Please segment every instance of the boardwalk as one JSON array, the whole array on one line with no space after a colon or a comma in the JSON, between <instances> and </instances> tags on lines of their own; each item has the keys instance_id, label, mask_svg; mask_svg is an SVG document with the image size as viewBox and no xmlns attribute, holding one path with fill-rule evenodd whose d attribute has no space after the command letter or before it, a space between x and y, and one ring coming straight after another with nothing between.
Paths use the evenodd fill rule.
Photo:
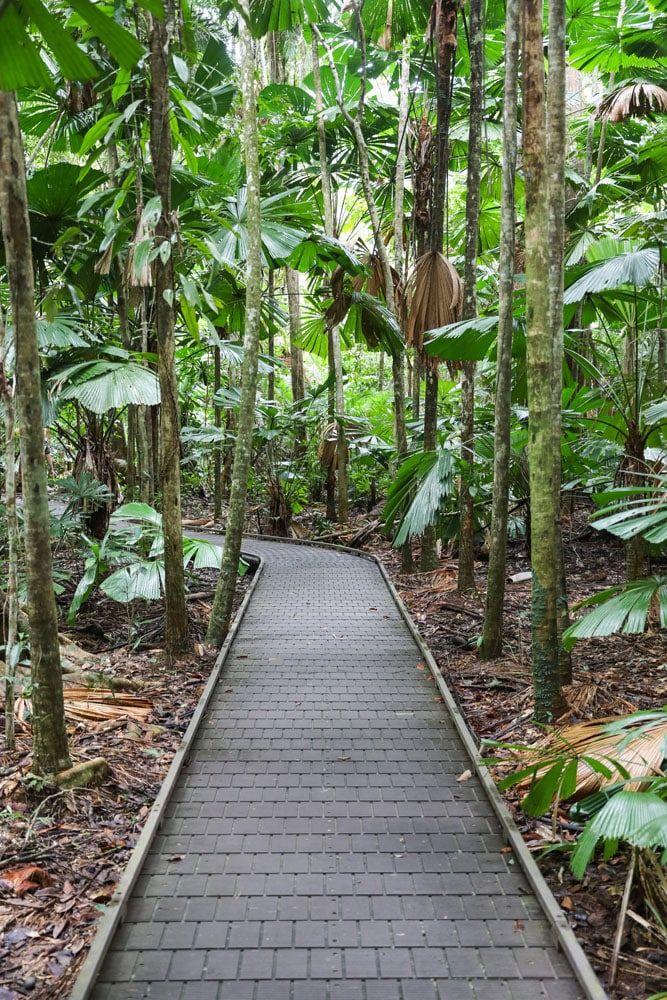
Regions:
<instances>
[{"instance_id":1,"label":"boardwalk","mask_svg":"<svg viewBox=\"0 0 667 1000\"><path fill-rule=\"evenodd\" d=\"M375 564L352 556L316 548L254 542L247 547L265 557L265 567L159 833L92 994L95 1000L416 1000L569 1000L582 996L566 959L552 946L548 926L525 879L502 849L501 829L477 780L456 781L470 763L413 641Z\"/></svg>"}]
</instances>

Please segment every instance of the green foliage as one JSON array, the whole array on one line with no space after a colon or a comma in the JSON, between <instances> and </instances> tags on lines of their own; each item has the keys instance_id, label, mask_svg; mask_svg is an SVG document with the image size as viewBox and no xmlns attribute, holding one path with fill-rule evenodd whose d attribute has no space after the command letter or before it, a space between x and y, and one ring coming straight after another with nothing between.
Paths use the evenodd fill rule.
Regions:
<instances>
[{"instance_id":1,"label":"green foliage","mask_svg":"<svg viewBox=\"0 0 667 1000\"><path fill-rule=\"evenodd\" d=\"M619 632L626 634L635 634L645 631L651 612L654 608L661 628L667 628L667 577L653 576L648 578L611 587L583 600L574 606L574 611L584 607L594 607L594 610L572 625L563 634L563 641L566 648L571 648L577 640L610 635Z\"/></svg>"},{"instance_id":2,"label":"green foliage","mask_svg":"<svg viewBox=\"0 0 667 1000\"><path fill-rule=\"evenodd\" d=\"M394 546L399 548L406 540L421 536L426 528L436 524L442 512L443 501L452 495L454 462L450 450L443 446L432 452L419 452L410 456L402 463L395 480L388 492L383 518L385 529L390 530L399 516L401 521L394 540Z\"/></svg>"},{"instance_id":3,"label":"green foliage","mask_svg":"<svg viewBox=\"0 0 667 1000\"><path fill-rule=\"evenodd\" d=\"M90 597L97 585L111 599L117 602L127 604L137 600L156 600L161 597L164 587L164 551L161 514L146 503L130 502L119 507L112 515L109 529L101 543L83 536L90 553L85 563L84 572L77 586L68 614L68 622L73 623L81 607ZM183 540L183 566L194 570L219 569L222 556L222 547L203 538L185 536ZM243 574L248 566L242 561L239 565L239 573Z\"/></svg>"}]
</instances>

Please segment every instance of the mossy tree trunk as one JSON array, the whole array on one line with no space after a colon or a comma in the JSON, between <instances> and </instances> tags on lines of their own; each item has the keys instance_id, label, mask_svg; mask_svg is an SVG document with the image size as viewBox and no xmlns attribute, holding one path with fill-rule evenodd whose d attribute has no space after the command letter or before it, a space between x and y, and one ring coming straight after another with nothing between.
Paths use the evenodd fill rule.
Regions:
<instances>
[{"instance_id":1,"label":"mossy tree trunk","mask_svg":"<svg viewBox=\"0 0 667 1000\"><path fill-rule=\"evenodd\" d=\"M503 636L503 611L505 591L511 435L511 394L515 233L515 180L517 153L518 58L522 0L507 0L505 24L505 69L503 127L503 164L501 206L501 235L499 269L499 318L495 399L494 450L491 534L484 623L480 656L484 659L496 658L501 655Z\"/></svg>"},{"instance_id":2,"label":"mossy tree trunk","mask_svg":"<svg viewBox=\"0 0 667 1000\"><path fill-rule=\"evenodd\" d=\"M463 306L462 319L473 319L477 313L477 255L479 236L482 122L484 105L484 31L483 0L470 0L468 34L470 61L470 93L468 150L466 188L466 233ZM463 364L462 382L461 435L461 458L462 468L460 498L459 560L458 565L458 590L465 591L475 590L474 565L474 504L470 487L474 471L474 432L475 364L469 361Z\"/></svg>"},{"instance_id":3,"label":"mossy tree trunk","mask_svg":"<svg viewBox=\"0 0 667 1000\"><path fill-rule=\"evenodd\" d=\"M150 36L150 71L151 77L150 146L156 192L161 200L161 212L155 235L167 252L156 259L155 299L155 317L158 346L158 374L161 394L159 438L160 485L162 494L165 576L165 646L168 656L177 656L188 648L188 620L185 598L183 554L180 476L180 442L178 386L175 367L175 278L173 256L175 249L175 235L171 204L172 145L170 121L169 78L171 40L175 33L173 4L167 0L164 18L152 17Z\"/></svg>"},{"instance_id":4,"label":"mossy tree trunk","mask_svg":"<svg viewBox=\"0 0 667 1000\"><path fill-rule=\"evenodd\" d=\"M532 650L535 710L537 721L552 722L560 713L563 706L559 662L558 612L559 584L556 523L557 518L553 426L556 419L552 387L554 356L549 310L549 219L547 194L544 56L543 47L543 0L525 0L523 15L523 73L525 212L527 372L529 435L530 524L532 580Z\"/></svg>"},{"instance_id":5,"label":"mossy tree trunk","mask_svg":"<svg viewBox=\"0 0 667 1000\"><path fill-rule=\"evenodd\" d=\"M241 0L241 14L238 21L241 58L240 75L243 115L243 138L247 185L247 208L248 252L246 266L246 300L243 360L241 370L241 391L224 551L219 579L216 590L207 637L209 643L219 646L225 639L230 625L243 533L248 476L251 460L257 386L260 327L261 287L261 233L259 149L257 125L255 78L255 61L253 43L248 27L249 10L247 0Z\"/></svg>"},{"instance_id":6,"label":"mossy tree trunk","mask_svg":"<svg viewBox=\"0 0 667 1000\"><path fill-rule=\"evenodd\" d=\"M572 679L571 654L563 647L561 636L569 624L569 616L564 567L561 528L561 413L564 328L563 319L564 251L565 186L565 157L567 140L566 119L566 45L565 0L549 0L549 67L547 97L547 172L549 227L549 317L553 356L553 421L554 503L558 584L557 605L557 620L561 682L568 685Z\"/></svg>"},{"instance_id":7,"label":"mossy tree trunk","mask_svg":"<svg viewBox=\"0 0 667 1000\"><path fill-rule=\"evenodd\" d=\"M32 702L33 772L39 775L50 774L71 766L65 722L62 677L58 638L58 622L53 583L41 390L39 354L35 310L33 264L27 200L24 152L15 94L0 91L0 215L9 283L15 354L16 414L18 420L23 484L25 565L31 657Z\"/></svg>"},{"instance_id":8,"label":"mossy tree trunk","mask_svg":"<svg viewBox=\"0 0 667 1000\"><path fill-rule=\"evenodd\" d=\"M8 750L15 750L15 681L18 647L18 622L19 614L18 569L20 539L16 499L16 460L14 391L11 377L5 367L10 342L0 307L0 399L4 412L5 446L5 515L7 530L6 594L2 595L0 615L0 633L4 646L5 676L5 745Z\"/></svg>"}]
</instances>

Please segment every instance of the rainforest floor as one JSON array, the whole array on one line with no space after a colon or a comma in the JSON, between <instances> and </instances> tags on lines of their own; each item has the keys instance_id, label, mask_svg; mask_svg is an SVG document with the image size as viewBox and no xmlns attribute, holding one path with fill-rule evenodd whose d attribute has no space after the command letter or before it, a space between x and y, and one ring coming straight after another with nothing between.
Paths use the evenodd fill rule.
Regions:
<instances>
[{"instance_id":1,"label":"rainforest floor","mask_svg":"<svg viewBox=\"0 0 667 1000\"><path fill-rule=\"evenodd\" d=\"M0 1000L62 998L68 995L95 933L97 920L106 908L130 856L215 662L216 654L203 644L217 575L205 570L189 581L189 607L193 654L169 663L162 650L164 621L162 602L138 602L129 610L98 593L82 608L74 627L65 624L65 616L78 576L72 573L59 600L62 634L77 645L64 647L77 671L64 677L72 763L103 756L111 768L111 778L98 786L67 791L41 786L30 777L31 759L29 722L17 722L16 751L0 753ZM90 671L99 672L117 686L113 692L99 688L84 691L71 680ZM251 579L249 574L240 579L235 600L235 614ZM58 568L67 569L67 554L60 554ZM18 712L28 715L21 703Z\"/></svg>"}]
</instances>

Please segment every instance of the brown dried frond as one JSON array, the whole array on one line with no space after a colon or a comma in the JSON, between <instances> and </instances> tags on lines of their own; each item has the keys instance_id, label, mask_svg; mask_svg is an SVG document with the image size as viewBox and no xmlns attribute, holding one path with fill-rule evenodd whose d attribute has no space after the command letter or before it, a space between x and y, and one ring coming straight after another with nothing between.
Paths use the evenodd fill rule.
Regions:
<instances>
[{"instance_id":1,"label":"brown dried frond","mask_svg":"<svg viewBox=\"0 0 667 1000\"><path fill-rule=\"evenodd\" d=\"M134 260L136 249L143 241L153 236L153 231L145 222L142 215L138 221L136 230L130 245L127 259L126 272L128 284L131 288L134 287L143 288L152 286L153 280L151 264L146 260L137 274L134 265Z\"/></svg>"},{"instance_id":2,"label":"brown dried frond","mask_svg":"<svg viewBox=\"0 0 667 1000\"><path fill-rule=\"evenodd\" d=\"M653 112L667 112L667 90L657 85L644 82L622 85L603 99L596 111L596 118L609 121L613 123L618 123L630 117L644 117Z\"/></svg>"},{"instance_id":3,"label":"brown dried frond","mask_svg":"<svg viewBox=\"0 0 667 1000\"><path fill-rule=\"evenodd\" d=\"M349 292L345 288L345 273L342 267L338 266L334 270L332 274L331 280L332 302L325 314L325 319L328 326L338 326L345 318L350 307L351 299Z\"/></svg>"},{"instance_id":4,"label":"brown dried frond","mask_svg":"<svg viewBox=\"0 0 667 1000\"><path fill-rule=\"evenodd\" d=\"M463 296L463 288L461 280L455 268L443 254L436 251L429 251L416 260L408 285L408 311L406 327L406 342L423 354L424 334L428 331L456 322L460 319Z\"/></svg>"},{"instance_id":5,"label":"brown dried frond","mask_svg":"<svg viewBox=\"0 0 667 1000\"><path fill-rule=\"evenodd\" d=\"M337 466L337 425L333 422L324 427L318 450L318 459L322 468L329 471L335 470Z\"/></svg>"},{"instance_id":6,"label":"brown dried frond","mask_svg":"<svg viewBox=\"0 0 667 1000\"><path fill-rule=\"evenodd\" d=\"M655 723L638 737L629 741L633 728L628 727L619 733L605 732L605 727L610 723L618 721L617 715L583 722L556 731L535 746L535 762L560 752L569 752L580 757L585 755L604 764L611 773L608 778L594 770L583 759L578 762L576 789L573 799L581 799L607 786L622 780L623 774L614 764L620 765L631 777L644 778L650 775L661 775L667 729L667 720L657 719ZM638 719L635 729L640 730L647 722L643 719ZM639 781L626 787L629 791L642 785ZM537 770L537 777L543 775L549 766ZM528 751L526 763L530 762L532 751ZM531 782L527 779L524 786Z\"/></svg>"},{"instance_id":7,"label":"brown dried frond","mask_svg":"<svg viewBox=\"0 0 667 1000\"><path fill-rule=\"evenodd\" d=\"M113 244L111 244L105 250L95 264L94 271L98 274L103 275L107 275L110 273L113 256Z\"/></svg>"}]
</instances>

